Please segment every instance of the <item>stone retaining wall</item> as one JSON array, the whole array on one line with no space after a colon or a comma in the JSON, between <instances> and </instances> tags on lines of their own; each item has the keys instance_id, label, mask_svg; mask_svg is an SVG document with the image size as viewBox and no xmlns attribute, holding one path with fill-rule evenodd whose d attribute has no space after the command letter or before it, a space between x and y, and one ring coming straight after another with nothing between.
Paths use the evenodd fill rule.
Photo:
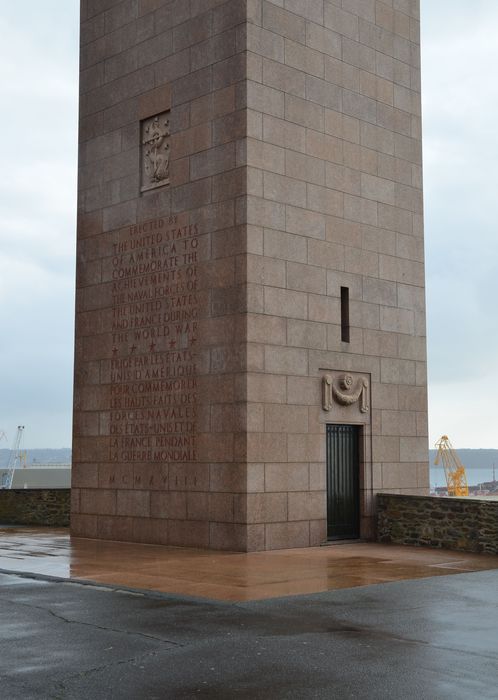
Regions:
<instances>
[{"instance_id":1,"label":"stone retaining wall","mask_svg":"<svg viewBox=\"0 0 498 700\"><path fill-rule=\"evenodd\" d=\"M377 497L377 538L378 542L433 547L479 553L498 553L498 501L467 498L446 498L380 494Z\"/></svg>"},{"instance_id":2,"label":"stone retaining wall","mask_svg":"<svg viewBox=\"0 0 498 700\"><path fill-rule=\"evenodd\" d=\"M11 490L0 490L0 524L17 525L29 525L61 527L69 526L71 489L13 489Z\"/></svg>"}]
</instances>

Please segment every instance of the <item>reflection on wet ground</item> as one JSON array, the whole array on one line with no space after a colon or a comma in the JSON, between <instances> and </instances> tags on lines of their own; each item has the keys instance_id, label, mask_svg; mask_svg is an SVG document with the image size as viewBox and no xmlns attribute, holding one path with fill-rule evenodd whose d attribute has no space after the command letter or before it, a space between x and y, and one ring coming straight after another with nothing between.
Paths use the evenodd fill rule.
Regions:
<instances>
[{"instance_id":1,"label":"reflection on wet ground","mask_svg":"<svg viewBox=\"0 0 498 700\"><path fill-rule=\"evenodd\" d=\"M83 580L112 585L232 601L256 600L291 595L305 594L388 582L494 569L498 569L498 556L365 543L344 544L317 548L243 554L73 538L66 529L4 528L0 527L0 569L4 570Z\"/></svg>"}]
</instances>

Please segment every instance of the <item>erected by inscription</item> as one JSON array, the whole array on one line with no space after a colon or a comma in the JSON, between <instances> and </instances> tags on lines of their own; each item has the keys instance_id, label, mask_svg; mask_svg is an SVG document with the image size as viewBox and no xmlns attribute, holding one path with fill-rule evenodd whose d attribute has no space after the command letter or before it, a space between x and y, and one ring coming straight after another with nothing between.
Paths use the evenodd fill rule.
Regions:
<instances>
[{"instance_id":1,"label":"erected by inscription","mask_svg":"<svg viewBox=\"0 0 498 700\"><path fill-rule=\"evenodd\" d=\"M158 115L141 121L141 192L168 185L170 181L170 131L169 110Z\"/></svg>"},{"instance_id":2,"label":"erected by inscription","mask_svg":"<svg viewBox=\"0 0 498 700\"><path fill-rule=\"evenodd\" d=\"M140 462L187 463L196 461L197 339L199 311L198 288L198 228L196 224L180 225L175 216L168 219L158 219L131 227L119 235L119 240L113 243L112 272L113 308L112 334L110 440L110 461L120 463Z\"/></svg>"}]
</instances>

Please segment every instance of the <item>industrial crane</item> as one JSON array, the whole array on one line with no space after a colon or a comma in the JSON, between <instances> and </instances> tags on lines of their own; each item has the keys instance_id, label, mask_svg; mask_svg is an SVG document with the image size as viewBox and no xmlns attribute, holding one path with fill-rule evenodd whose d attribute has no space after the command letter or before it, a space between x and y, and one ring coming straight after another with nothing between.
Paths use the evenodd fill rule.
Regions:
<instances>
[{"instance_id":1,"label":"industrial crane","mask_svg":"<svg viewBox=\"0 0 498 700\"><path fill-rule=\"evenodd\" d=\"M0 487L4 489L11 489L15 470L18 462L21 463L21 453L19 449L24 428L24 426L18 426L17 431L11 450L7 467L7 472Z\"/></svg>"},{"instance_id":2,"label":"industrial crane","mask_svg":"<svg viewBox=\"0 0 498 700\"><path fill-rule=\"evenodd\" d=\"M448 495L457 497L468 496L469 492L465 468L459 458L457 453L450 443L448 436L444 435L436 442L435 446L438 450L435 460L435 465L439 465L442 460L444 468L447 485Z\"/></svg>"}]
</instances>

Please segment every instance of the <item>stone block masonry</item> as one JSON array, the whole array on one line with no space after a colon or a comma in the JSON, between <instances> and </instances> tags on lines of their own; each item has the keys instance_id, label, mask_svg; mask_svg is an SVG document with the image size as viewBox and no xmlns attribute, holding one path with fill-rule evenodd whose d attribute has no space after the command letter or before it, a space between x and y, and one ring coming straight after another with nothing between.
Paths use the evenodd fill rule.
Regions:
<instances>
[{"instance_id":1,"label":"stone block masonry","mask_svg":"<svg viewBox=\"0 0 498 700\"><path fill-rule=\"evenodd\" d=\"M479 553L498 554L498 501L485 499L420 497L386 494L377 494L378 528L377 537L379 542L441 548Z\"/></svg>"},{"instance_id":2,"label":"stone block masonry","mask_svg":"<svg viewBox=\"0 0 498 700\"><path fill-rule=\"evenodd\" d=\"M423 495L428 489L425 321L421 155L419 0L278 0L81 0L80 142L72 516L74 535L218 549L255 550L317 545L327 538L326 429L331 422L360 427L359 505L361 537L374 536L374 495L379 490ZM324 381L331 392L326 404L323 400Z\"/></svg>"}]
</instances>

